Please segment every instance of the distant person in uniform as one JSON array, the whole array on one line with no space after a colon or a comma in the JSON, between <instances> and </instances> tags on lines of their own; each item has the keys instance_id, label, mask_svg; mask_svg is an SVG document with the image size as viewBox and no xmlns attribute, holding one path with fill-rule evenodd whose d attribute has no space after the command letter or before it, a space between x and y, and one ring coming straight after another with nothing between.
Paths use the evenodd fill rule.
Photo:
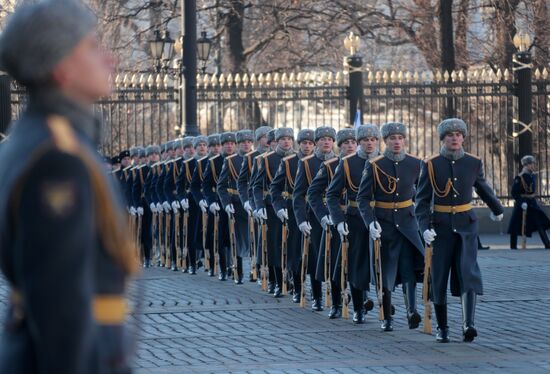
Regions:
<instances>
[{"instance_id":1,"label":"distant person in uniform","mask_svg":"<svg viewBox=\"0 0 550 374\"><path fill-rule=\"evenodd\" d=\"M92 12L75 0L48 0L18 8L8 22L0 37L0 68L26 87L29 97L28 107L11 129L9 138L0 151L0 268L10 287L10 298L7 317L0 342L0 373L53 373L58 374L129 373L131 343L124 325L127 309L125 294L128 277L137 270L135 246L125 226L125 217L116 182L108 176L97 151L101 124L95 119L91 106L97 99L110 94L109 76L113 70L113 58L99 47L95 33L96 19Z\"/></svg>"},{"instance_id":2,"label":"distant person in uniform","mask_svg":"<svg viewBox=\"0 0 550 374\"><path fill-rule=\"evenodd\" d=\"M546 249L550 249L550 241L546 232L550 227L550 221L539 204L536 199L537 177L535 173L536 164L535 159L532 155L526 155L520 160L523 168L519 175L515 177L511 190L512 197L515 201L513 210L509 225L508 232L510 235L510 245L511 249L517 249L517 238L524 233L526 237L530 237L534 231L538 232ZM525 211L525 227L523 227L523 214Z\"/></svg>"}]
</instances>

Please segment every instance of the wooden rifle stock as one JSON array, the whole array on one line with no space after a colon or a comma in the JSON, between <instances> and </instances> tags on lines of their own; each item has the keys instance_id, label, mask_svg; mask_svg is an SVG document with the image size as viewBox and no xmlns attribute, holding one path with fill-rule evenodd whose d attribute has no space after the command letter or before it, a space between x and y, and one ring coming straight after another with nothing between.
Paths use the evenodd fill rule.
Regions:
<instances>
[{"instance_id":1,"label":"wooden rifle stock","mask_svg":"<svg viewBox=\"0 0 550 374\"><path fill-rule=\"evenodd\" d=\"M175 239L176 259L176 267L181 268L182 268L182 261L180 241L181 238L180 233L180 222L179 217L180 219L180 215L179 211L175 213L174 214Z\"/></svg>"},{"instance_id":2,"label":"wooden rifle stock","mask_svg":"<svg viewBox=\"0 0 550 374\"><path fill-rule=\"evenodd\" d=\"M165 267L171 267L172 263L171 242L171 213L167 213L166 216L166 224L165 231L166 229L165 241L166 263Z\"/></svg>"},{"instance_id":3,"label":"wooden rifle stock","mask_svg":"<svg viewBox=\"0 0 550 374\"><path fill-rule=\"evenodd\" d=\"M153 251L151 251L153 254L158 245L158 238L156 234L158 225L157 217L157 213L153 212L152 215L152 245ZM150 258L147 260L151 260Z\"/></svg>"},{"instance_id":4,"label":"wooden rifle stock","mask_svg":"<svg viewBox=\"0 0 550 374\"><path fill-rule=\"evenodd\" d=\"M308 259L309 253L310 239L309 235L303 234L303 251L302 255L301 278L301 284L300 307L305 309L305 286L307 270Z\"/></svg>"},{"instance_id":5,"label":"wooden rifle stock","mask_svg":"<svg viewBox=\"0 0 550 374\"><path fill-rule=\"evenodd\" d=\"M331 292L332 292L331 287L331 278L332 280L330 268L331 266L331 238L332 240L331 232L331 228L327 224L325 232L325 252L324 271L324 275L326 283L326 293L325 302L326 307L332 307Z\"/></svg>"},{"instance_id":6,"label":"wooden rifle stock","mask_svg":"<svg viewBox=\"0 0 550 374\"><path fill-rule=\"evenodd\" d=\"M164 212L161 210L158 215L159 221L159 241L160 259L160 263L163 268L165 265L166 260L165 256L164 227Z\"/></svg>"},{"instance_id":7,"label":"wooden rifle stock","mask_svg":"<svg viewBox=\"0 0 550 374\"><path fill-rule=\"evenodd\" d=\"M423 282L423 289L422 291L423 295L424 311L423 326L424 324L423 332L432 335L431 307L430 298L431 272L433 249L432 245L427 245L425 249L425 262Z\"/></svg>"},{"instance_id":8,"label":"wooden rifle stock","mask_svg":"<svg viewBox=\"0 0 550 374\"><path fill-rule=\"evenodd\" d=\"M522 242L521 247L522 249L526 249L526 227L527 213L527 209L522 209Z\"/></svg>"}]
</instances>

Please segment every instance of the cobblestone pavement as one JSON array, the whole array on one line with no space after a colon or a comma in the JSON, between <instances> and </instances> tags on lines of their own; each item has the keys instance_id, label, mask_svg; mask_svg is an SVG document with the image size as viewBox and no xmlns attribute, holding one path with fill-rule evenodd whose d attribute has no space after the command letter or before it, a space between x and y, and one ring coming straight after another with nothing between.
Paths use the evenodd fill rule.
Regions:
<instances>
[{"instance_id":1,"label":"cobblestone pavement","mask_svg":"<svg viewBox=\"0 0 550 374\"><path fill-rule=\"evenodd\" d=\"M275 299L260 290L256 284L247 282L238 286L229 281L221 282L201 271L193 276L156 268L148 269L132 284L130 292L134 300L141 294L142 305L136 308L130 319L139 337L134 365L138 374L159 373L433 373L437 372L460 373L470 370L481 373L549 373L550 367L550 250L529 249L522 251L499 250L479 251L479 260L484 278L485 293L479 300L476 319L479 336L473 343L462 343L461 338L461 312L458 298L450 297L449 316L452 344L437 344L434 337L407 328L401 289L394 293L396 308L394 332L384 333L380 331L376 313L369 314L365 325L355 325L349 320L329 320L326 312L312 312L292 303L289 297ZM482 237L483 242L497 249L505 242L502 238ZM3 282L0 291L0 308L4 309L8 291Z\"/></svg>"}]
</instances>

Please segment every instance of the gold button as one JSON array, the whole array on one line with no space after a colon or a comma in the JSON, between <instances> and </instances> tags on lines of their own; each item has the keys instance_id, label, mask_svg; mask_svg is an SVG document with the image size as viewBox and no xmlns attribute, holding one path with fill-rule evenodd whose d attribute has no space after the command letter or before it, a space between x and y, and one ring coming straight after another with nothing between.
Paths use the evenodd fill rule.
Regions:
<instances>
[{"instance_id":1,"label":"gold button","mask_svg":"<svg viewBox=\"0 0 550 374\"><path fill-rule=\"evenodd\" d=\"M398 165L398 162L395 162L395 165Z\"/></svg>"},{"instance_id":2,"label":"gold button","mask_svg":"<svg viewBox=\"0 0 550 374\"><path fill-rule=\"evenodd\" d=\"M452 230L455 232L458 230L454 229Z\"/></svg>"},{"instance_id":3,"label":"gold button","mask_svg":"<svg viewBox=\"0 0 550 374\"><path fill-rule=\"evenodd\" d=\"M453 159L452 164L455 164L455 161Z\"/></svg>"},{"instance_id":4,"label":"gold button","mask_svg":"<svg viewBox=\"0 0 550 374\"><path fill-rule=\"evenodd\" d=\"M394 209L395 212L399 211L397 210L399 209Z\"/></svg>"},{"instance_id":5,"label":"gold button","mask_svg":"<svg viewBox=\"0 0 550 374\"><path fill-rule=\"evenodd\" d=\"M400 179L401 178L397 178L396 181L399 181Z\"/></svg>"},{"instance_id":6,"label":"gold button","mask_svg":"<svg viewBox=\"0 0 550 374\"><path fill-rule=\"evenodd\" d=\"M399 196L399 193L396 193L396 196Z\"/></svg>"},{"instance_id":7,"label":"gold button","mask_svg":"<svg viewBox=\"0 0 550 374\"><path fill-rule=\"evenodd\" d=\"M455 198L458 196L455 194L452 196Z\"/></svg>"},{"instance_id":8,"label":"gold button","mask_svg":"<svg viewBox=\"0 0 550 374\"><path fill-rule=\"evenodd\" d=\"M396 224L397 229L399 226L399 224Z\"/></svg>"},{"instance_id":9,"label":"gold button","mask_svg":"<svg viewBox=\"0 0 550 374\"><path fill-rule=\"evenodd\" d=\"M457 181L457 178L455 176L454 180Z\"/></svg>"}]
</instances>

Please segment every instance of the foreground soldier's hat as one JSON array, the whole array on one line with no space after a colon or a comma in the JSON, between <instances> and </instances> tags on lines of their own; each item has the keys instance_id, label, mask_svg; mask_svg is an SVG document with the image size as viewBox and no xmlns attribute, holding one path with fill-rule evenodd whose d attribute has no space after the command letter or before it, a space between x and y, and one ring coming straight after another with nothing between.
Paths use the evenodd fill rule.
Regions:
<instances>
[{"instance_id":1,"label":"foreground soldier's hat","mask_svg":"<svg viewBox=\"0 0 550 374\"><path fill-rule=\"evenodd\" d=\"M160 147L156 145L151 145L146 148L146 155L149 156L155 154L160 154Z\"/></svg>"},{"instance_id":2,"label":"foreground soldier's hat","mask_svg":"<svg viewBox=\"0 0 550 374\"><path fill-rule=\"evenodd\" d=\"M220 135L220 141L222 145L226 143L227 142L232 142L236 143L236 136L234 132L225 132Z\"/></svg>"},{"instance_id":3,"label":"foreground soldier's hat","mask_svg":"<svg viewBox=\"0 0 550 374\"><path fill-rule=\"evenodd\" d=\"M185 150L185 148L193 147L193 145L194 137L190 136L187 136L182 139L182 146Z\"/></svg>"},{"instance_id":4,"label":"foreground soldier's hat","mask_svg":"<svg viewBox=\"0 0 550 374\"><path fill-rule=\"evenodd\" d=\"M129 150L124 150L120 152L118 157L119 157L120 161L121 160L126 157L130 157L130 154Z\"/></svg>"},{"instance_id":5,"label":"foreground soldier's hat","mask_svg":"<svg viewBox=\"0 0 550 374\"><path fill-rule=\"evenodd\" d=\"M275 141L275 135L276 131L275 129L271 129L267 134L267 139L268 143Z\"/></svg>"},{"instance_id":6,"label":"foreground soldier's hat","mask_svg":"<svg viewBox=\"0 0 550 374\"><path fill-rule=\"evenodd\" d=\"M275 130L275 139L277 142L280 138L284 137L287 137L294 138L294 130L291 128L279 128Z\"/></svg>"},{"instance_id":7,"label":"foreground soldier's hat","mask_svg":"<svg viewBox=\"0 0 550 374\"><path fill-rule=\"evenodd\" d=\"M380 137L380 132L377 126L372 124L364 124L358 127L357 127L355 131L356 135L356 140L359 141L362 139L369 137L373 137L377 139L381 138Z\"/></svg>"},{"instance_id":8,"label":"foreground soldier's hat","mask_svg":"<svg viewBox=\"0 0 550 374\"><path fill-rule=\"evenodd\" d=\"M352 128L346 128L338 131L336 137L337 145L339 146L344 142L350 139L356 140L355 139L355 130Z\"/></svg>"},{"instance_id":9,"label":"foreground soldier's hat","mask_svg":"<svg viewBox=\"0 0 550 374\"><path fill-rule=\"evenodd\" d=\"M521 165L524 166L535 163L535 157L531 155L527 155L521 158Z\"/></svg>"},{"instance_id":10,"label":"foreground soldier's hat","mask_svg":"<svg viewBox=\"0 0 550 374\"><path fill-rule=\"evenodd\" d=\"M221 144L220 141L220 135L218 134L213 134L208 136L208 146L212 146Z\"/></svg>"},{"instance_id":11,"label":"foreground soldier's hat","mask_svg":"<svg viewBox=\"0 0 550 374\"><path fill-rule=\"evenodd\" d=\"M208 145L208 137L201 135L197 136L196 136L193 141L193 147L196 148L199 144L200 143L204 143Z\"/></svg>"},{"instance_id":12,"label":"foreground soldier's hat","mask_svg":"<svg viewBox=\"0 0 550 374\"><path fill-rule=\"evenodd\" d=\"M10 18L0 37L0 69L5 71L19 82L30 87L48 83L50 75L59 62L71 53L78 43L94 30L96 26L96 18L90 9L86 7L78 0L45 0L32 5L27 4L20 6Z\"/></svg>"},{"instance_id":13,"label":"foreground soldier's hat","mask_svg":"<svg viewBox=\"0 0 550 374\"><path fill-rule=\"evenodd\" d=\"M269 126L261 126L255 130L255 140L258 141L259 141L261 137L265 136L273 129Z\"/></svg>"},{"instance_id":14,"label":"foreground soldier's hat","mask_svg":"<svg viewBox=\"0 0 550 374\"><path fill-rule=\"evenodd\" d=\"M393 135L398 134L407 137L407 130L406 126L402 123L398 122L389 122L382 125L381 132L382 138L385 139L390 136Z\"/></svg>"},{"instance_id":15,"label":"foreground soldier's hat","mask_svg":"<svg viewBox=\"0 0 550 374\"><path fill-rule=\"evenodd\" d=\"M315 129L315 141L316 141L323 137L330 137L334 140L336 140L336 131L332 127L326 126L322 126Z\"/></svg>"},{"instance_id":16,"label":"foreground soldier's hat","mask_svg":"<svg viewBox=\"0 0 550 374\"><path fill-rule=\"evenodd\" d=\"M300 143L307 140L313 142L315 141L315 134L314 130L310 129L303 129L298 132L297 141L299 143Z\"/></svg>"},{"instance_id":17,"label":"foreground soldier's hat","mask_svg":"<svg viewBox=\"0 0 550 374\"><path fill-rule=\"evenodd\" d=\"M252 132L253 131L248 129L244 129L236 132L236 137L237 143L240 143L246 141L254 141L254 133Z\"/></svg>"},{"instance_id":18,"label":"foreground soldier's hat","mask_svg":"<svg viewBox=\"0 0 550 374\"><path fill-rule=\"evenodd\" d=\"M445 136L449 133L457 131L462 133L463 137L466 137L468 133L466 124L463 120L456 118L451 118L443 120L438 126L437 129L439 136L440 140L443 140Z\"/></svg>"}]
</instances>

